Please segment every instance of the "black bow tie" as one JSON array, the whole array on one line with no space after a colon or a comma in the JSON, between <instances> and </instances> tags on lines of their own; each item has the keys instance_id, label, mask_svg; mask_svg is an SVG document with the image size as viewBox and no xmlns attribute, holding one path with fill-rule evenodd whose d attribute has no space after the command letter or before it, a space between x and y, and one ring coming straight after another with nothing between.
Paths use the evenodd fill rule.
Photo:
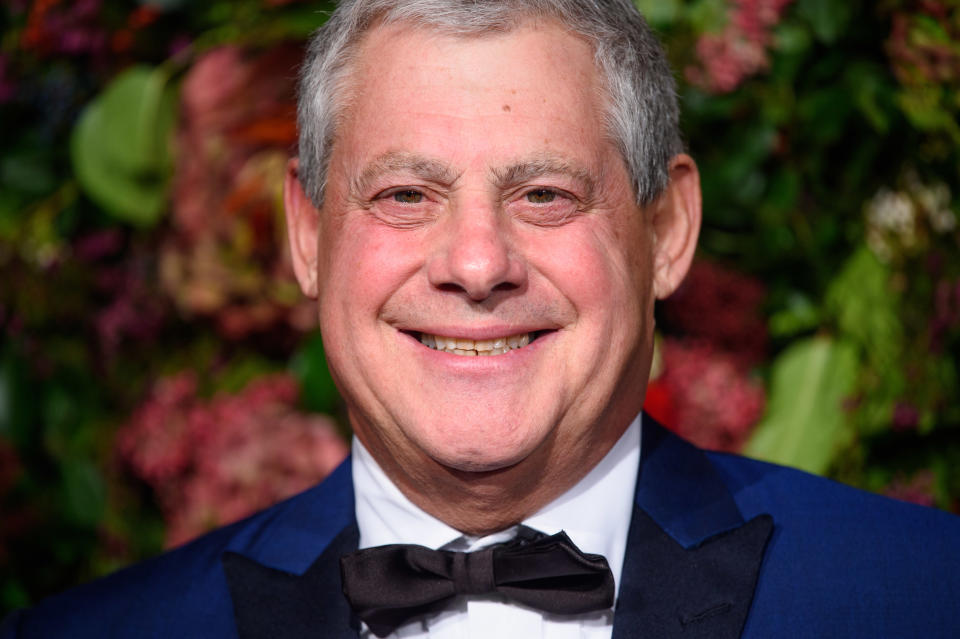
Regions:
<instances>
[{"instance_id":1,"label":"black bow tie","mask_svg":"<svg viewBox=\"0 0 960 639\"><path fill-rule=\"evenodd\" d=\"M343 556L341 562L343 590L354 611L378 637L384 637L415 616L441 610L457 595L500 593L511 600L541 611L556 614L578 614L611 608L614 601L614 581L606 559L599 555L582 553L564 532L549 536L521 525L517 538L471 553L428 549L424 546L396 544L365 549Z\"/></svg>"}]
</instances>

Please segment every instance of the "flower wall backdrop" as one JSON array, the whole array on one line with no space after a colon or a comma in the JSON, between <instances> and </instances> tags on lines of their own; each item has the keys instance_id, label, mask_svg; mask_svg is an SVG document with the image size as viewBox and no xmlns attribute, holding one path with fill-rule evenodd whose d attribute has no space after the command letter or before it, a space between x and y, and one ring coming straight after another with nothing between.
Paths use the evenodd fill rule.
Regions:
<instances>
[{"instance_id":1,"label":"flower wall backdrop","mask_svg":"<svg viewBox=\"0 0 960 639\"><path fill-rule=\"evenodd\" d=\"M295 153L294 90L296 67L307 35L324 20L330 4L291 0L140 0L10 0L0 11L0 614L233 521L318 481L346 455L348 434L311 310L292 278L285 246L280 187L287 156ZM658 351L646 407L671 428L702 445L786 463L899 498L960 511L960 226L960 7L945 0L636 0L667 44L680 85L685 136L704 176L705 222L698 261L680 291L658 309Z\"/></svg>"}]
</instances>

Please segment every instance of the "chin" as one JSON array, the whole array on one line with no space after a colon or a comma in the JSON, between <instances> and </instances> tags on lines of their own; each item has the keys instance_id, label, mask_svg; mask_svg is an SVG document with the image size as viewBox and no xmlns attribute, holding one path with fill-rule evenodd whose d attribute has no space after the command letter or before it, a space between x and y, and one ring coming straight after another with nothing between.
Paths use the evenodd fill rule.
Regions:
<instances>
[{"instance_id":1,"label":"chin","mask_svg":"<svg viewBox=\"0 0 960 639\"><path fill-rule=\"evenodd\" d=\"M495 473L513 467L528 458L537 447L537 442L532 438L511 446L500 439L489 442L489 445L474 441L465 446L462 441L450 446L440 445L428 448L428 454L439 464L451 470L461 473L482 474Z\"/></svg>"},{"instance_id":2,"label":"chin","mask_svg":"<svg viewBox=\"0 0 960 639\"><path fill-rule=\"evenodd\" d=\"M495 459L485 459L477 456L466 458L458 458L445 460L437 459L439 463L451 470L459 473L474 474L486 474L495 473L514 466L519 461L512 459L506 460L494 458Z\"/></svg>"}]
</instances>

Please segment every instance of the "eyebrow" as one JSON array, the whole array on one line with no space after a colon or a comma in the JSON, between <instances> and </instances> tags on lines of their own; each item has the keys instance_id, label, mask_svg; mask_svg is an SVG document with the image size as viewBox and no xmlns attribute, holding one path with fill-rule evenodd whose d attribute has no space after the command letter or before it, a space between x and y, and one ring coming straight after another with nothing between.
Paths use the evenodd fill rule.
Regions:
<instances>
[{"instance_id":1,"label":"eyebrow","mask_svg":"<svg viewBox=\"0 0 960 639\"><path fill-rule=\"evenodd\" d=\"M584 167L573 164L559 157L547 154L538 156L518 162L503 168L495 168L491 170L493 181L498 188L503 190L546 175L563 175L571 178L580 183L586 192L588 199L592 197L600 178Z\"/></svg>"},{"instance_id":2,"label":"eyebrow","mask_svg":"<svg viewBox=\"0 0 960 639\"><path fill-rule=\"evenodd\" d=\"M392 151L376 157L364 167L358 176L352 180L351 186L354 193L365 193L376 179L384 174L395 173L408 173L426 181L447 187L452 186L459 178L461 174L446 164L436 159L410 152ZM582 185L588 200L593 195L601 178L588 169L551 154L539 154L528 159L522 160L504 167L495 167L490 170L491 181L499 190L505 190L531 180L548 175L563 175L569 177Z\"/></svg>"},{"instance_id":3,"label":"eyebrow","mask_svg":"<svg viewBox=\"0 0 960 639\"><path fill-rule=\"evenodd\" d=\"M451 186L459 177L459 173L440 161L413 153L393 151L385 153L375 158L365 166L358 176L351 182L354 193L361 193L366 192L374 181L381 175L400 172L412 174L423 180L445 186Z\"/></svg>"}]
</instances>

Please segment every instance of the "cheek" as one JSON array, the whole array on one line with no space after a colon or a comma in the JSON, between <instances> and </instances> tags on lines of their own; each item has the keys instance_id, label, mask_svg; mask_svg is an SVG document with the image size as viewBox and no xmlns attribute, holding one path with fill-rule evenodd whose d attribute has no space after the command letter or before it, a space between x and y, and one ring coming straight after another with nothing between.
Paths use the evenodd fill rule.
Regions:
<instances>
[{"instance_id":1,"label":"cheek","mask_svg":"<svg viewBox=\"0 0 960 639\"><path fill-rule=\"evenodd\" d=\"M326 305L341 309L355 320L357 315L374 315L390 297L409 279L411 272L415 272L421 260L422 248L419 241L410 233L388 228L366 217L366 213L358 213L355 219L345 223L335 231L334 240L321 245L326 266L326 273L321 282L324 293L321 297L321 307Z\"/></svg>"},{"instance_id":2,"label":"cheek","mask_svg":"<svg viewBox=\"0 0 960 639\"><path fill-rule=\"evenodd\" d=\"M581 225L572 232L544 238L531 247L530 254L541 272L575 307L581 321L601 322L610 330L626 321L626 316L639 314L644 299L649 296L649 252L645 251L641 242L620 236L607 227ZM634 317L631 321L635 324L641 317Z\"/></svg>"}]
</instances>

